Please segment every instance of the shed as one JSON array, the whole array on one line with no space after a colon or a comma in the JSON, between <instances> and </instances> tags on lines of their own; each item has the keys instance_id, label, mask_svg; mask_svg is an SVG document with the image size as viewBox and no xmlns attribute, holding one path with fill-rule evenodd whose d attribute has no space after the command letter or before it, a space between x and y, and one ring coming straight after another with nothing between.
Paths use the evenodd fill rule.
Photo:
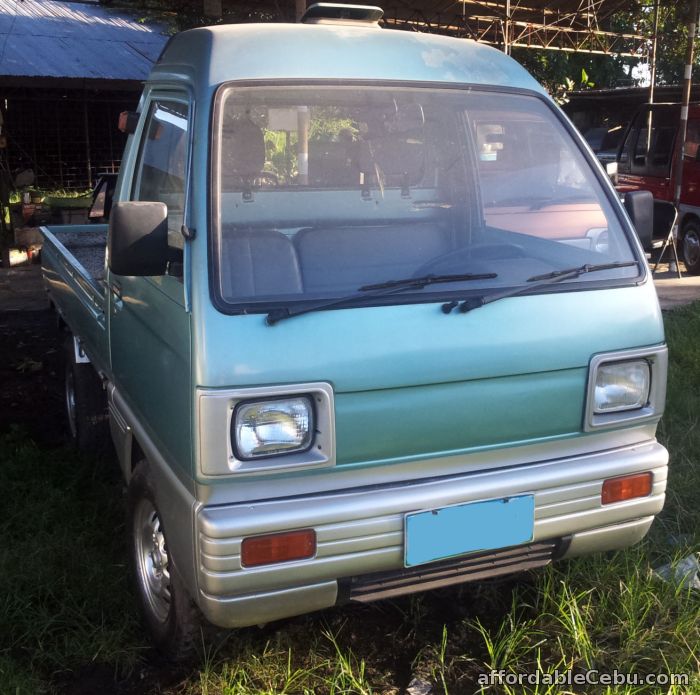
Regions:
<instances>
[{"instance_id":1,"label":"shed","mask_svg":"<svg viewBox=\"0 0 700 695\"><path fill-rule=\"evenodd\" d=\"M98 174L118 170L125 137L116 127L119 112L135 108L144 81L167 40L165 27L92 2L75 2L55 0L0 0L0 113L6 148L0 151L0 161L11 174L28 167L34 171L37 186L48 189L84 189L90 187Z\"/></svg>"}]
</instances>

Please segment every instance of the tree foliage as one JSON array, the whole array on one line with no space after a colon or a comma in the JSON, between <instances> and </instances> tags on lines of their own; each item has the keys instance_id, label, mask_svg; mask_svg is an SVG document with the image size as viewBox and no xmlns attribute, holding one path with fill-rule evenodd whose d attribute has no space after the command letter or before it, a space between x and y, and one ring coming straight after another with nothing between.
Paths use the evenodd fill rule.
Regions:
<instances>
[{"instance_id":1,"label":"tree foliage","mask_svg":"<svg viewBox=\"0 0 700 695\"><path fill-rule=\"evenodd\" d=\"M574 89L584 89L591 85L600 88L638 85L648 78L648 70L634 70L648 63L648 54L634 58L514 48L513 55L556 97L567 91L568 86ZM687 26L689 2L669 3L661 1L659 15L656 83L660 85L678 84L682 82L685 64L688 32ZM621 33L637 34L649 37L648 47L651 51L651 41L654 31L654 0L639 0L628 8L612 16L608 30ZM696 42L695 65L700 65L699 46ZM579 80L583 70L588 75L588 80Z\"/></svg>"}]
</instances>

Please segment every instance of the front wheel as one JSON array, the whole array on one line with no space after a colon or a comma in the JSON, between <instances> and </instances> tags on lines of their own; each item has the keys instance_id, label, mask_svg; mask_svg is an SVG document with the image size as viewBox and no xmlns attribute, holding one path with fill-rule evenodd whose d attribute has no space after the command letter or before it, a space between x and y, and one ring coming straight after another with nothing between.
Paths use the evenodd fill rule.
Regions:
<instances>
[{"instance_id":1,"label":"front wheel","mask_svg":"<svg viewBox=\"0 0 700 695\"><path fill-rule=\"evenodd\" d=\"M691 220L684 225L682 233L682 257L688 273L695 275L700 274L700 223L695 220Z\"/></svg>"},{"instance_id":2,"label":"front wheel","mask_svg":"<svg viewBox=\"0 0 700 695\"><path fill-rule=\"evenodd\" d=\"M173 661L180 661L191 656L199 642L204 619L189 595L178 574L169 551L166 530L155 499L154 486L148 462L144 461L137 465L128 486L128 523L132 571L139 607L145 624L155 645L163 655Z\"/></svg>"}]
</instances>

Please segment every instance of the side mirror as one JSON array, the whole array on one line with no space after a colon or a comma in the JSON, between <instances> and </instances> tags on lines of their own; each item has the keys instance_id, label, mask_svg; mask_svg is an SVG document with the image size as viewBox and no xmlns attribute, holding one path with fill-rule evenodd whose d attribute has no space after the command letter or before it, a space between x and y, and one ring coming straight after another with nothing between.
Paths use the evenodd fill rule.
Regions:
<instances>
[{"instance_id":1,"label":"side mirror","mask_svg":"<svg viewBox=\"0 0 700 695\"><path fill-rule=\"evenodd\" d=\"M108 238L108 266L114 274L128 276L150 276L163 275L166 271L168 259L168 240L167 207L163 202L129 202L114 203L110 215Z\"/></svg>"},{"instance_id":2,"label":"side mirror","mask_svg":"<svg viewBox=\"0 0 700 695\"><path fill-rule=\"evenodd\" d=\"M653 194L649 191L632 191L625 194L624 201L624 205L631 220L645 252L650 252L653 247L654 205Z\"/></svg>"},{"instance_id":3,"label":"side mirror","mask_svg":"<svg viewBox=\"0 0 700 695\"><path fill-rule=\"evenodd\" d=\"M118 128L122 133L131 134L135 133L138 123L140 115L138 112L123 111L119 115L118 124Z\"/></svg>"},{"instance_id":4,"label":"side mirror","mask_svg":"<svg viewBox=\"0 0 700 695\"><path fill-rule=\"evenodd\" d=\"M613 162L608 162L605 166L607 174L615 186L618 182L618 165L617 161Z\"/></svg>"}]
</instances>

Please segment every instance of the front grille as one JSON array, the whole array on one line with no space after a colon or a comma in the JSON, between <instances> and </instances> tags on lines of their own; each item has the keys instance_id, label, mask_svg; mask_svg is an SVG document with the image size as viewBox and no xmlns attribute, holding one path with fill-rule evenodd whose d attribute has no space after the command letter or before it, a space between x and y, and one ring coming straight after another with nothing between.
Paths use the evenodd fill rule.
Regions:
<instances>
[{"instance_id":1,"label":"front grille","mask_svg":"<svg viewBox=\"0 0 700 695\"><path fill-rule=\"evenodd\" d=\"M422 566L347 578L339 583L343 590L345 600L361 602L367 602L444 587L465 582L477 581L520 572L549 564L560 552L561 541L551 540L526 545L475 554L457 559L427 564Z\"/></svg>"}]
</instances>

